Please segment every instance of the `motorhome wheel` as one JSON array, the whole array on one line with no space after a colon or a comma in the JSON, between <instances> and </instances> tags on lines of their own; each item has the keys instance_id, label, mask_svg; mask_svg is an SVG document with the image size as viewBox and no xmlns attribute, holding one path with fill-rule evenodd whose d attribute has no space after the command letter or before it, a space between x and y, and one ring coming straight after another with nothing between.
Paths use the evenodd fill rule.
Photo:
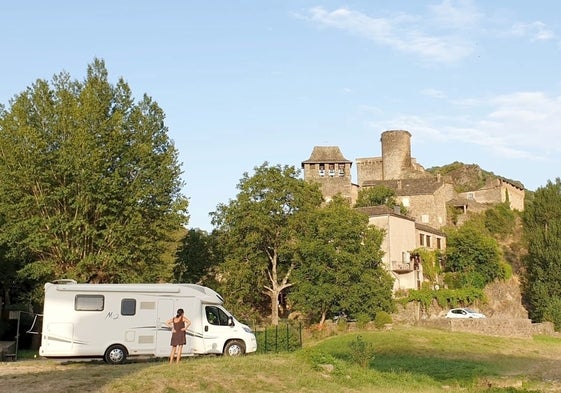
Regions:
<instances>
[{"instance_id":1,"label":"motorhome wheel","mask_svg":"<svg viewBox=\"0 0 561 393\"><path fill-rule=\"evenodd\" d=\"M227 343L224 348L224 355L232 357L241 356L245 353L245 347L244 343L238 340L232 340Z\"/></svg>"},{"instance_id":2,"label":"motorhome wheel","mask_svg":"<svg viewBox=\"0 0 561 393\"><path fill-rule=\"evenodd\" d=\"M105 362L109 364L120 364L124 362L127 356L127 352L125 348L121 345L111 345L106 351L104 357Z\"/></svg>"}]
</instances>

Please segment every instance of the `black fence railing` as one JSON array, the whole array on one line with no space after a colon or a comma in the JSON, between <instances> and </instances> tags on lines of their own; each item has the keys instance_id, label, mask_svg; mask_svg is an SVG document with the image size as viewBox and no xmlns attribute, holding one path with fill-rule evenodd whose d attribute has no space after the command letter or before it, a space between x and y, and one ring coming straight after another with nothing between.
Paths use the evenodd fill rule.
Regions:
<instances>
[{"instance_id":1,"label":"black fence railing","mask_svg":"<svg viewBox=\"0 0 561 393\"><path fill-rule=\"evenodd\" d=\"M257 341L257 353L267 353L290 352L302 348L302 324L280 323L282 324L263 327L257 327L254 329Z\"/></svg>"}]
</instances>

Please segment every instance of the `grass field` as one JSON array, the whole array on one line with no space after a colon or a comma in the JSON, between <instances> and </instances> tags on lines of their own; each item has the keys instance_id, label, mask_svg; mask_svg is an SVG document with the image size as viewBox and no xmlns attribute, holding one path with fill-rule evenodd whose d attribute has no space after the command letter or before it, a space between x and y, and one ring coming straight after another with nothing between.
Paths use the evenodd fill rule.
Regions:
<instances>
[{"instance_id":1,"label":"grass field","mask_svg":"<svg viewBox=\"0 0 561 393\"><path fill-rule=\"evenodd\" d=\"M118 366L110 366L98 361L67 362L41 359L20 360L0 364L0 392L130 392L170 393L175 392L386 392L561 392L561 338L537 336L532 339L512 339L407 327L399 327L389 330L342 334L319 340L307 340L303 349L292 353L250 355L240 358L206 357L186 358L179 364L169 365L165 360L137 361Z\"/></svg>"}]
</instances>

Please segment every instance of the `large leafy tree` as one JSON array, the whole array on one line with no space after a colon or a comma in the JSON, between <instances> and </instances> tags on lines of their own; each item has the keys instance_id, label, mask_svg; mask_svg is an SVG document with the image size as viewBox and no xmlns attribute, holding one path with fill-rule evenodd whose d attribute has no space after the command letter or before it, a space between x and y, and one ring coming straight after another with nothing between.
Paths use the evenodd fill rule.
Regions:
<instances>
[{"instance_id":1,"label":"large leafy tree","mask_svg":"<svg viewBox=\"0 0 561 393\"><path fill-rule=\"evenodd\" d=\"M356 199L355 207L364 207L385 205L393 209L395 206L399 205L401 214L407 214L407 209L401 204L397 204L396 194L394 190L385 186L381 185L377 186L359 189L357 200Z\"/></svg>"},{"instance_id":2,"label":"large leafy tree","mask_svg":"<svg viewBox=\"0 0 561 393\"><path fill-rule=\"evenodd\" d=\"M482 288L487 284L496 279L505 279L505 270L503 264L501 250L496 240L482 229L478 223L467 223L461 227L456 229L451 229L447 231L447 245L446 254L445 271L450 272L455 274L456 282L456 286L471 286Z\"/></svg>"},{"instance_id":3,"label":"large leafy tree","mask_svg":"<svg viewBox=\"0 0 561 393\"><path fill-rule=\"evenodd\" d=\"M0 216L3 224L0 233L0 241L8 250L7 254L25 256L30 261L19 273L38 282L61 277L93 282L130 282L166 280L172 277L173 263L162 258L178 228L187 222L187 200L181 194L181 170L177 160L177 151L168 136L162 109L147 94L137 103L133 98L129 87L122 78L114 85L108 81L108 73L102 60L96 59L87 67L87 76L84 81L73 80L66 72L55 76L51 81L39 80L11 100L9 107L0 113Z\"/></svg>"},{"instance_id":4,"label":"large leafy tree","mask_svg":"<svg viewBox=\"0 0 561 393\"><path fill-rule=\"evenodd\" d=\"M223 291L227 291L229 300L235 303L230 305L243 315L253 310L259 310L264 305L263 294L267 296L273 325L277 324L279 316L279 297L284 290L292 285L290 278L295 265L293 254L295 231L294 223L298 215L315 208L322 203L322 195L317 185L310 184L299 178L299 171L293 166L271 166L267 162L255 168L252 177L246 171L238 184L239 194L227 204L220 204L212 215L213 223L216 227L225 260L220 269L220 274L223 284Z\"/></svg>"},{"instance_id":5,"label":"large leafy tree","mask_svg":"<svg viewBox=\"0 0 561 393\"><path fill-rule=\"evenodd\" d=\"M176 281L190 283L201 283L206 282L212 273L213 269L218 263L222 261L216 242L216 236L205 231L197 228L188 230L181 242L176 255L177 259L174 273Z\"/></svg>"},{"instance_id":6,"label":"large leafy tree","mask_svg":"<svg viewBox=\"0 0 561 393\"><path fill-rule=\"evenodd\" d=\"M290 298L297 310L302 311L312 320L318 320L321 325L330 312L344 310L353 314L365 314L373 318L378 311L393 312L392 289L393 281L380 262L383 255L380 247L384 236L382 231L368 224L368 216L351 208L347 200L336 196L327 206L310 212L300 218L298 225L299 240L297 249L298 263L293 275L294 286L290 289Z\"/></svg>"},{"instance_id":7,"label":"large leafy tree","mask_svg":"<svg viewBox=\"0 0 561 393\"><path fill-rule=\"evenodd\" d=\"M540 187L535 191L533 200L527 204L523 215L524 231L528 246L528 254L525 260L526 275L525 280L525 297L528 303L530 317L537 322L546 320L554 322L557 330L561 329L561 269L561 181L558 177L554 182L549 181L545 187Z\"/></svg>"}]
</instances>

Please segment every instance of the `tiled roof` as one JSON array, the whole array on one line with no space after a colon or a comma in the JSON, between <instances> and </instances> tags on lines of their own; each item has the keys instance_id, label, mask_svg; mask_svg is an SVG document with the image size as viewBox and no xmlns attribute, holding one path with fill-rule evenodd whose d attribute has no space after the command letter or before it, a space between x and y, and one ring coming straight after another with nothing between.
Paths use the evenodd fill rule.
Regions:
<instances>
[{"instance_id":1,"label":"tiled roof","mask_svg":"<svg viewBox=\"0 0 561 393\"><path fill-rule=\"evenodd\" d=\"M302 164L309 163L350 163L352 166L352 161L346 159L342 154L338 146L315 146L309 159L302 162Z\"/></svg>"},{"instance_id":2,"label":"tiled roof","mask_svg":"<svg viewBox=\"0 0 561 393\"><path fill-rule=\"evenodd\" d=\"M410 217L401 214L395 211L389 207L385 205L377 205L379 206L360 207L356 207L355 209L366 214L371 217L373 216L390 215L398 216L404 219L408 219L409 220L414 221L414 219Z\"/></svg>"},{"instance_id":3,"label":"tiled roof","mask_svg":"<svg viewBox=\"0 0 561 393\"><path fill-rule=\"evenodd\" d=\"M387 180L365 181L362 186L364 187L385 186L395 191L397 196L426 195L433 195L444 183L440 182L435 178L422 178L420 179ZM401 182L401 187L399 187L399 182Z\"/></svg>"},{"instance_id":4,"label":"tiled roof","mask_svg":"<svg viewBox=\"0 0 561 393\"><path fill-rule=\"evenodd\" d=\"M428 225L419 223L415 223L415 225L416 229L431 233L437 235L441 236L446 237L446 235L445 233L434 228Z\"/></svg>"}]
</instances>

